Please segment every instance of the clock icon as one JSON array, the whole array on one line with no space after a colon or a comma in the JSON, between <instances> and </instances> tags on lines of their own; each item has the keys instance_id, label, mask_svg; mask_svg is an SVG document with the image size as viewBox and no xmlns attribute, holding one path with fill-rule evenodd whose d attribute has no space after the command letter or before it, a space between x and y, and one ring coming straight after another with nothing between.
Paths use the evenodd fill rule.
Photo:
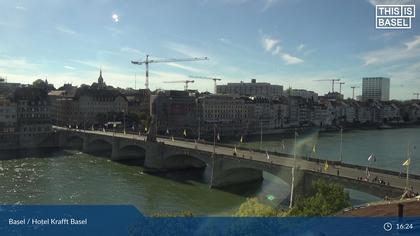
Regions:
<instances>
[{"instance_id":1,"label":"clock icon","mask_svg":"<svg viewBox=\"0 0 420 236\"><path fill-rule=\"evenodd\" d=\"M388 231L392 230L392 226L393 227L391 223L390 222L386 222L383 226L384 230L388 232Z\"/></svg>"}]
</instances>

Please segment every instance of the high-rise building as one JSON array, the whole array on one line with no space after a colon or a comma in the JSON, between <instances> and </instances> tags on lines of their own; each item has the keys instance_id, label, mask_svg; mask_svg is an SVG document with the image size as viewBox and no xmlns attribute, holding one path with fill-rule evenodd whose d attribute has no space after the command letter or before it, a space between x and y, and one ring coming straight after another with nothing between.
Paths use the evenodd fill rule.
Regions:
<instances>
[{"instance_id":1,"label":"high-rise building","mask_svg":"<svg viewBox=\"0 0 420 236\"><path fill-rule=\"evenodd\" d=\"M362 97L364 101L371 100L387 101L389 100L390 92L390 80L389 78L381 77L365 77L364 79L363 77L362 93Z\"/></svg>"}]
</instances>

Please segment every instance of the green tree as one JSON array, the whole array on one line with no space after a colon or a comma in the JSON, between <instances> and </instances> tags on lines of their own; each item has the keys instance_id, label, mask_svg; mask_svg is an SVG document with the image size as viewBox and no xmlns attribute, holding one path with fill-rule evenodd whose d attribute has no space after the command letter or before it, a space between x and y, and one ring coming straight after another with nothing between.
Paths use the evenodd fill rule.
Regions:
<instances>
[{"instance_id":1,"label":"green tree","mask_svg":"<svg viewBox=\"0 0 420 236\"><path fill-rule=\"evenodd\" d=\"M305 198L297 199L296 203L289 214L289 215L294 216L324 216L331 215L345 208L350 206L349 194L345 192L343 186L336 184L327 183L322 180L318 180L312 183L311 196Z\"/></svg>"},{"instance_id":2,"label":"green tree","mask_svg":"<svg viewBox=\"0 0 420 236\"><path fill-rule=\"evenodd\" d=\"M267 217L284 216L284 212L280 211L277 210L270 206L260 203L257 198L249 198L243 203L242 203L238 210L234 215L234 216L239 217Z\"/></svg>"},{"instance_id":3,"label":"green tree","mask_svg":"<svg viewBox=\"0 0 420 236\"><path fill-rule=\"evenodd\" d=\"M48 82L40 79L35 80L32 84L32 87L40 89L48 93L49 92L56 89L54 87L52 84L48 84Z\"/></svg>"}]
</instances>

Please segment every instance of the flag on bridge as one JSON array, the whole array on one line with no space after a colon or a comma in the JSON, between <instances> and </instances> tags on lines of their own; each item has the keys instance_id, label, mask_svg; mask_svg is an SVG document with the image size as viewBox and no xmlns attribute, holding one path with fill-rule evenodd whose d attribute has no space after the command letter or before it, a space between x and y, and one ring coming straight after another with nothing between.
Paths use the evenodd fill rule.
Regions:
<instances>
[{"instance_id":1,"label":"flag on bridge","mask_svg":"<svg viewBox=\"0 0 420 236\"><path fill-rule=\"evenodd\" d=\"M235 144L234 149L234 155L237 155L237 149Z\"/></svg>"},{"instance_id":2,"label":"flag on bridge","mask_svg":"<svg viewBox=\"0 0 420 236\"><path fill-rule=\"evenodd\" d=\"M411 163L411 158L409 158L401 165L406 166L408 167Z\"/></svg>"},{"instance_id":3,"label":"flag on bridge","mask_svg":"<svg viewBox=\"0 0 420 236\"><path fill-rule=\"evenodd\" d=\"M220 135L221 134L217 133L217 140L220 141Z\"/></svg>"},{"instance_id":4,"label":"flag on bridge","mask_svg":"<svg viewBox=\"0 0 420 236\"><path fill-rule=\"evenodd\" d=\"M166 134L167 135L169 135L169 129L167 127Z\"/></svg>"},{"instance_id":5,"label":"flag on bridge","mask_svg":"<svg viewBox=\"0 0 420 236\"><path fill-rule=\"evenodd\" d=\"M316 153L316 144L314 144L312 150L313 153Z\"/></svg>"},{"instance_id":6,"label":"flag on bridge","mask_svg":"<svg viewBox=\"0 0 420 236\"><path fill-rule=\"evenodd\" d=\"M148 129L145 125L144 130L146 134L148 131Z\"/></svg>"},{"instance_id":7,"label":"flag on bridge","mask_svg":"<svg viewBox=\"0 0 420 236\"><path fill-rule=\"evenodd\" d=\"M270 160L270 157L267 150L266 152L266 156L267 160Z\"/></svg>"},{"instance_id":8,"label":"flag on bridge","mask_svg":"<svg viewBox=\"0 0 420 236\"><path fill-rule=\"evenodd\" d=\"M285 151L285 144L283 139L282 142L282 151Z\"/></svg>"},{"instance_id":9,"label":"flag on bridge","mask_svg":"<svg viewBox=\"0 0 420 236\"><path fill-rule=\"evenodd\" d=\"M187 136L187 132L186 129L184 129L183 134L184 138L185 137Z\"/></svg>"},{"instance_id":10,"label":"flag on bridge","mask_svg":"<svg viewBox=\"0 0 420 236\"><path fill-rule=\"evenodd\" d=\"M329 167L327 160L326 159L324 166L324 171L328 171Z\"/></svg>"},{"instance_id":11,"label":"flag on bridge","mask_svg":"<svg viewBox=\"0 0 420 236\"><path fill-rule=\"evenodd\" d=\"M241 136L240 141L240 143L243 143L243 136Z\"/></svg>"},{"instance_id":12,"label":"flag on bridge","mask_svg":"<svg viewBox=\"0 0 420 236\"><path fill-rule=\"evenodd\" d=\"M171 137L172 142L176 141L175 140L173 136L171 136Z\"/></svg>"},{"instance_id":13,"label":"flag on bridge","mask_svg":"<svg viewBox=\"0 0 420 236\"><path fill-rule=\"evenodd\" d=\"M368 161L371 161L374 157L373 153L368 157Z\"/></svg>"}]
</instances>

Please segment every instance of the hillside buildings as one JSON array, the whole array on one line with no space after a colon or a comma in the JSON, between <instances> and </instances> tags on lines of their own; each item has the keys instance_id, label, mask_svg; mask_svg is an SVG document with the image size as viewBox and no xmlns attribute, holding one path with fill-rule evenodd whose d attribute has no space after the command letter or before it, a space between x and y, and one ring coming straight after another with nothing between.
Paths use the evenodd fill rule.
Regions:
<instances>
[{"instance_id":1,"label":"hillside buildings","mask_svg":"<svg viewBox=\"0 0 420 236\"><path fill-rule=\"evenodd\" d=\"M103 127L104 123L115 120L116 113L128 113L128 103L126 98L122 93L117 90L107 88L107 87L102 76L102 71L101 71L96 84L95 82L92 86L81 86L79 89L70 85L64 86L62 90L53 91L49 93L52 105L51 117L55 124L68 127L75 127L84 128L94 126Z\"/></svg>"}]
</instances>

